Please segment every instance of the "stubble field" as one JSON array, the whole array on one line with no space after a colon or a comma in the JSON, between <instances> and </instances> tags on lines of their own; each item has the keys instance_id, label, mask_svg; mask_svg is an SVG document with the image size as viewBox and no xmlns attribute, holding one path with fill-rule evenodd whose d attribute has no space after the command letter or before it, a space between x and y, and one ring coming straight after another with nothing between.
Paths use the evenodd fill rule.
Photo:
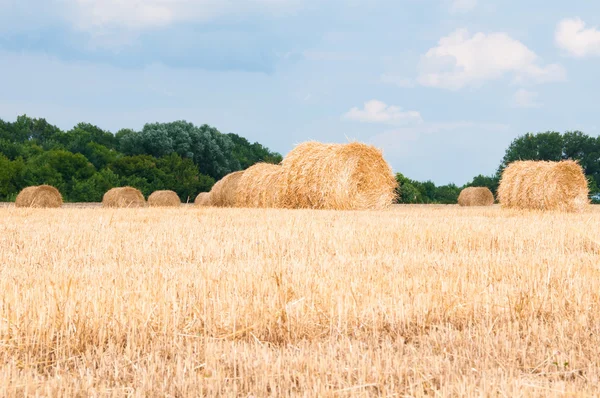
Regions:
<instances>
[{"instance_id":1,"label":"stubble field","mask_svg":"<svg viewBox=\"0 0 600 398\"><path fill-rule=\"evenodd\" d=\"M325 396L556 396L596 396L600 394L600 210L592 207L582 215L509 211L498 208L461 208L454 206L398 206L386 211L366 212L196 208L188 206L177 209L133 209L67 208L48 210L0 208L0 396Z\"/></svg>"}]
</instances>

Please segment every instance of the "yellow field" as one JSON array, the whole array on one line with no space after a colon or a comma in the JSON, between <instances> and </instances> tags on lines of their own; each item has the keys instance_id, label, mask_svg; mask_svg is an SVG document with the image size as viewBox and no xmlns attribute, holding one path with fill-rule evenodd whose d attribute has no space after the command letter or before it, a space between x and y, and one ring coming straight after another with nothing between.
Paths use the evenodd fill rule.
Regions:
<instances>
[{"instance_id":1,"label":"yellow field","mask_svg":"<svg viewBox=\"0 0 600 398\"><path fill-rule=\"evenodd\" d=\"M0 396L297 396L559 396L600 395L600 210L593 208L580 215L526 213L490 208L461 208L453 206L399 206L383 212L347 212L193 208L120 210L68 208L49 210L0 208Z\"/></svg>"}]
</instances>

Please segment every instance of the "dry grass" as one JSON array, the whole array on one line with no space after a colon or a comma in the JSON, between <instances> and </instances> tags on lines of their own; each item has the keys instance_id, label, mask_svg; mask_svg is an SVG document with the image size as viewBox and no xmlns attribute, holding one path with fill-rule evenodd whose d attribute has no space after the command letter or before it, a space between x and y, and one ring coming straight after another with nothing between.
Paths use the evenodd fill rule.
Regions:
<instances>
[{"instance_id":1,"label":"dry grass","mask_svg":"<svg viewBox=\"0 0 600 398\"><path fill-rule=\"evenodd\" d=\"M454 206L398 206L386 211L348 212L199 208L190 206L176 209L19 209L12 207L0 209L0 396L398 396L599 396L600 370L597 361L600 338L600 234L600 211L592 205L582 214L533 212Z\"/></svg>"}]
</instances>

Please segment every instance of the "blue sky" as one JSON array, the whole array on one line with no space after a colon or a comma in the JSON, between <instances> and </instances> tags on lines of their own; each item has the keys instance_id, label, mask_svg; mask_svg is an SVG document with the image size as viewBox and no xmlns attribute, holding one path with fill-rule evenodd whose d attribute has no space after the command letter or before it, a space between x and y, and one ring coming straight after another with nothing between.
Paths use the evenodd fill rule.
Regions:
<instances>
[{"instance_id":1,"label":"blue sky","mask_svg":"<svg viewBox=\"0 0 600 398\"><path fill-rule=\"evenodd\" d=\"M18 114L42 117L66 130L83 120L114 132L123 127L140 129L145 122L183 120L213 125L223 132L234 132L285 154L296 144L311 138L325 142L344 142L354 138L380 147L393 169L413 179L462 184L478 174L493 174L510 140L526 132L580 130L596 136L600 127L596 120L600 59L600 3L583 0L564 2L499 0L67 0L0 0L0 118L14 120Z\"/></svg>"}]
</instances>

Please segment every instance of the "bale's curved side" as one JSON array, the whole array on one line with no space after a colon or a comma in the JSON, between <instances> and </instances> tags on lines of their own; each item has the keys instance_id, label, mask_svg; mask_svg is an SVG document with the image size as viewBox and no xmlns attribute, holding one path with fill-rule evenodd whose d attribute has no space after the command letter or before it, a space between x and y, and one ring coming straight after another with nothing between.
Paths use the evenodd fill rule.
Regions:
<instances>
[{"instance_id":1,"label":"bale's curved side","mask_svg":"<svg viewBox=\"0 0 600 398\"><path fill-rule=\"evenodd\" d=\"M211 204L218 207L234 207L236 204L237 189L238 183L243 174L243 171L236 171L228 174L214 184L210 192Z\"/></svg>"},{"instance_id":2,"label":"bale's curved side","mask_svg":"<svg viewBox=\"0 0 600 398\"><path fill-rule=\"evenodd\" d=\"M492 192L486 187L467 187L460 192L458 199L458 204L461 206L490 206L494 204L494 197Z\"/></svg>"},{"instance_id":3,"label":"bale's curved side","mask_svg":"<svg viewBox=\"0 0 600 398\"><path fill-rule=\"evenodd\" d=\"M317 142L305 142L295 147L282 162L284 173L284 192L282 196L285 207L292 208L335 209L343 210L364 209L383 209L388 207L395 201L397 183L390 167L384 159L380 150L372 146L356 142L345 144L325 144Z\"/></svg>"},{"instance_id":4,"label":"bale's curved side","mask_svg":"<svg viewBox=\"0 0 600 398\"><path fill-rule=\"evenodd\" d=\"M194 202L195 206L211 206L211 200L210 193L208 192L200 192L196 197Z\"/></svg>"},{"instance_id":5,"label":"bale's curved side","mask_svg":"<svg viewBox=\"0 0 600 398\"><path fill-rule=\"evenodd\" d=\"M498 199L502 207L537 210L555 210L571 212L583 211L589 202L588 195L588 185L583 169L576 161L568 160L559 162L543 161L517 161L509 164L503 172L498 191Z\"/></svg>"},{"instance_id":6,"label":"bale's curved side","mask_svg":"<svg viewBox=\"0 0 600 398\"><path fill-rule=\"evenodd\" d=\"M147 202L149 206L154 207L177 207L181 205L181 201L177 193L171 190L160 190L152 193L148 198Z\"/></svg>"},{"instance_id":7,"label":"bale's curved side","mask_svg":"<svg viewBox=\"0 0 600 398\"><path fill-rule=\"evenodd\" d=\"M15 203L15 207L53 208L57 208L61 207L63 202L62 197L58 189L49 185L41 185L39 186L33 186L24 188L17 196Z\"/></svg>"},{"instance_id":8,"label":"bale's curved side","mask_svg":"<svg viewBox=\"0 0 600 398\"><path fill-rule=\"evenodd\" d=\"M283 169L280 165L265 163L258 163L245 170L238 183L237 189L236 206L241 207L267 208L268 207L282 207L282 194L284 186Z\"/></svg>"},{"instance_id":9,"label":"bale's curved side","mask_svg":"<svg viewBox=\"0 0 600 398\"><path fill-rule=\"evenodd\" d=\"M125 207L129 208L138 207L144 207L146 204L143 194L138 189L129 186L125 187L121 187L113 188L106 192L103 197L102 204L103 207Z\"/></svg>"}]
</instances>

